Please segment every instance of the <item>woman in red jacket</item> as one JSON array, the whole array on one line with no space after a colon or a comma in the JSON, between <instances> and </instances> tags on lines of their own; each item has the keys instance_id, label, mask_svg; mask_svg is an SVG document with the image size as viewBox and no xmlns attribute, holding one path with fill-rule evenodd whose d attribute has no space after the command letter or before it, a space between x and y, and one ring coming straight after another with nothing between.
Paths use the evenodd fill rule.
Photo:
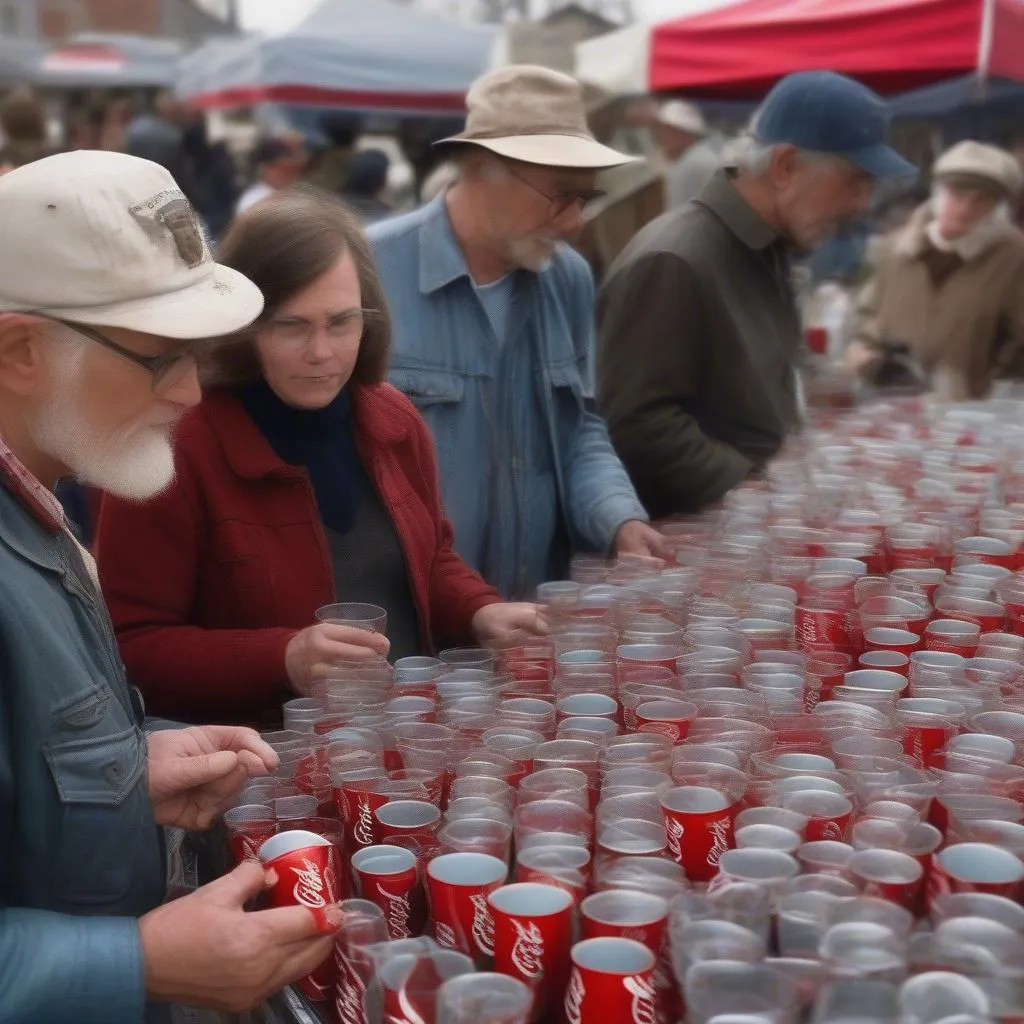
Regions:
<instances>
[{"instance_id":1,"label":"woman in red jacket","mask_svg":"<svg viewBox=\"0 0 1024 1024\"><path fill-rule=\"evenodd\" d=\"M101 579L129 675L144 693L149 711L181 720L260 720L275 715L281 702L331 674L333 664L387 652L389 642L377 634L340 625L312 625L317 608L337 600L366 601L387 608L391 657L396 658L462 642L487 642L538 624L534 605L508 604L452 551L452 530L440 506L432 441L427 426L408 399L384 381L391 334L383 292L367 243L354 217L336 200L306 191L274 195L239 218L223 242L220 261L239 270L262 288L265 313L243 336L223 342L213 354L205 400L183 420L176 436L176 479L170 490L142 506L104 497L96 543Z\"/></svg>"}]
</instances>

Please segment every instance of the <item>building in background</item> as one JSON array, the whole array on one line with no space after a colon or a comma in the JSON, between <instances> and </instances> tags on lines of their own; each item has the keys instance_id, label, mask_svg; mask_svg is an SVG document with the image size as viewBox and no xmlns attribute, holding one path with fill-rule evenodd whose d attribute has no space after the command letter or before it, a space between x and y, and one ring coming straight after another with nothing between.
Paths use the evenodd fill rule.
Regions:
<instances>
[{"instance_id":1,"label":"building in background","mask_svg":"<svg viewBox=\"0 0 1024 1024\"><path fill-rule=\"evenodd\" d=\"M126 33L175 39L188 42L197 41L210 35L233 30L233 7L230 3L223 6L224 16L218 17L192 0L0 0L0 39L36 42L61 42L79 33Z\"/></svg>"}]
</instances>

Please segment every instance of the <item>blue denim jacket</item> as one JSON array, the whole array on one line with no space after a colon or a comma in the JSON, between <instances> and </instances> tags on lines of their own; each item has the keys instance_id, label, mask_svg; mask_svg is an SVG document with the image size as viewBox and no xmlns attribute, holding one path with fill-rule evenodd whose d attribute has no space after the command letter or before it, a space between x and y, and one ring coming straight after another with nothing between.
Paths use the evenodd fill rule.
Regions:
<instances>
[{"instance_id":1,"label":"blue denim jacket","mask_svg":"<svg viewBox=\"0 0 1024 1024\"><path fill-rule=\"evenodd\" d=\"M587 263L572 249L561 246L544 272L516 271L509 335L501 344L474 289L442 197L413 212L372 225L369 232L394 323L390 381L412 399L428 422L435 440L443 499L454 526L456 551L506 597L530 597L537 583L564 575L570 553L608 553L618 529L626 520L647 518L593 403L593 282Z\"/></svg>"},{"instance_id":2,"label":"blue denim jacket","mask_svg":"<svg viewBox=\"0 0 1024 1024\"><path fill-rule=\"evenodd\" d=\"M165 882L163 841L149 800L141 709L132 703L114 636L103 603L70 536L46 531L9 491L0 486L0 1020L10 1024L133 1024L170 1018L166 1007L145 1007L144 974L137 918L163 901Z\"/></svg>"}]
</instances>

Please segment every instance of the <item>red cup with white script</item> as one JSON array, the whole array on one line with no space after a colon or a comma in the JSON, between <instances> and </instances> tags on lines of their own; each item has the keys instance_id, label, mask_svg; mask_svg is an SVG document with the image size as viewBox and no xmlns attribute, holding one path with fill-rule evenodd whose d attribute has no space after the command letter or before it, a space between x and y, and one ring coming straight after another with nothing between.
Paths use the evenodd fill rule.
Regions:
<instances>
[{"instance_id":1,"label":"red cup with white script","mask_svg":"<svg viewBox=\"0 0 1024 1024\"><path fill-rule=\"evenodd\" d=\"M666 827L669 853L676 862L682 866L687 878L693 881L709 881L717 874L719 857L734 845L734 825L729 798L718 790L706 786L677 786L666 791L661 798L661 805Z\"/></svg>"},{"instance_id":2,"label":"red cup with white script","mask_svg":"<svg viewBox=\"0 0 1024 1024\"><path fill-rule=\"evenodd\" d=\"M656 956L643 944L627 938L601 937L582 941L573 946L571 952L572 965L564 1000L564 1011L567 1024L655 1024L657 1017L657 1001L653 978Z\"/></svg>"},{"instance_id":3,"label":"red cup with white script","mask_svg":"<svg viewBox=\"0 0 1024 1024\"><path fill-rule=\"evenodd\" d=\"M951 844L933 855L929 881L929 900L948 893L982 893L1019 899L1024 881L1024 862L1008 849L988 843L966 842Z\"/></svg>"},{"instance_id":4,"label":"red cup with white script","mask_svg":"<svg viewBox=\"0 0 1024 1024\"><path fill-rule=\"evenodd\" d=\"M533 883L515 883L498 888L488 895L488 900L495 926L495 971L523 980L533 991L532 1021L545 1020L555 1012L567 981L573 924L572 915L574 900L568 892L550 885Z\"/></svg>"},{"instance_id":5,"label":"red cup with white script","mask_svg":"<svg viewBox=\"0 0 1024 1024\"><path fill-rule=\"evenodd\" d=\"M363 898L378 905L384 912L389 935L392 940L410 938L419 935L425 919L425 907L418 877L416 853L400 846L376 845L363 848L353 855L351 862Z\"/></svg>"},{"instance_id":6,"label":"red cup with white script","mask_svg":"<svg viewBox=\"0 0 1024 1024\"><path fill-rule=\"evenodd\" d=\"M229 809L224 815L224 823L228 833L230 850L237 863L247 859L259 859L258 852L263 843L277 832L277 818L271 805L244 804Z\"/></svg>"},{"instance_id":7,"label":"red cup with white script","mask_svg":"<svg viewBox=\"0 0 1024 1024\"><path fill-rule=\"evenodd\" d=\"M494 954L494 925L487 899L488 895L505 883L508 871L505 861L483 853L460 852L441 855L431 860L426 869L426 878L435 938L440 945L460 950L477 960L490 959Z\"/></svg>"},{"instance_id":8,"label":"red cup with white script","mask_svg":"<svg viewBox=\"0 0 1024 1024\"><path fill-rule=\"evenodd\" d=\"M293 830L280 833L266 840L259 849L258 855L265 868L276 871L277 879L267 895L269 904L276 907L298 905L308 907L314 914L323 915L327 907L339 902L340 894L338 853L330 840L304 830ZM312 1000L321 1001L331 998L336 980L336 965L331 957L322 965L298 982L301 988Z\"/></svg>"}]
</instances>

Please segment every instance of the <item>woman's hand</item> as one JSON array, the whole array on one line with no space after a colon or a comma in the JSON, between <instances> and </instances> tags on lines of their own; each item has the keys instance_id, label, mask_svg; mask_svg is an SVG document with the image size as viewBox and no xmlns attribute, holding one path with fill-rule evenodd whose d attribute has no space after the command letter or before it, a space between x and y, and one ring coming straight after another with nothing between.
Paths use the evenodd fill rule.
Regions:
<instances>
[{"instance_id":1,"label":"woman's hand","mask_svg":"<svg viewBox=\"0 0 1024 1024\"><path fill-rule=\"evenodd\" d=\"M285 667L291 689L300 694L308 694L316 683L334 674L336 663L347 661L370 661L386 657L390 646L386 637L378 633L354 627L328 623L321 623L302 630L289 641L285 653Z\"/></svg>"},{"instance_id":2,"label":"woman's hand","mask_svg":"<svg viewBox=\"0 0 1024 1024\"><path fill-rule=\"evenodd\" d=\"M472 618L471 626L478 643L482 645L497 643L505 643L518 637L545 635L547 631L541 619L538 605L530 603L514 603L502 602L487 605L477 611Z\"/></svg>"}]
</instances>

